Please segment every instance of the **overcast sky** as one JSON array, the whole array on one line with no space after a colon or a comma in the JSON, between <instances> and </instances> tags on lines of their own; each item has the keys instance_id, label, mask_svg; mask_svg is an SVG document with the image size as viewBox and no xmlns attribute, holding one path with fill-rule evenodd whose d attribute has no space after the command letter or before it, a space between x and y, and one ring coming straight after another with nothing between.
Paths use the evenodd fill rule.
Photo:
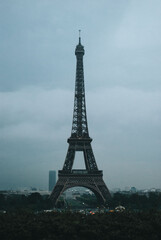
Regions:
<instances>
[{"instance_id":1,"label":"overcast sky","mask_svg":"<svg viewBox=\"0 0 161 240\"><path fill-rule=\"evenodd\" d=\"M155 0L33 0L0 0L0 7L0 189L12 189L32 186L44 189L48 188L48 171L62 169L68 147L67 140L71 133L74 95L76 60L74 53L78 40L78 30L82 29L82 43L85 47L84 66L86 97L87 115L90 135L93 139L92 146L99 169L103 170L105 182L110 189L117 187L123 188L127 186L134 186L140 189L147 188L161 188L161 0ZM84 168L83 158L77 153L74 165L75 168Z\"/></svg>"}]
</instances>

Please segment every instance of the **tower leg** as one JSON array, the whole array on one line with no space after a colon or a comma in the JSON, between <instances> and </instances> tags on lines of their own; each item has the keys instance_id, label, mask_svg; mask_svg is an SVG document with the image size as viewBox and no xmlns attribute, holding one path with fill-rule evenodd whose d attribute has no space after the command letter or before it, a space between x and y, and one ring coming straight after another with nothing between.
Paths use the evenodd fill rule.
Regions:
<instances>
[{"instance_id":1,"label":"tower leg","mask_svg":"<svg viewBox=\"0 0 161 240\"><path fill-rule=\"evenodd\" d=\"M63 192L70 188L75 187L83 187L87 188L92 191L95 195L99 203L105 206L108 204L108 200L112 197L111 196L107 187L102 178L102 176L99 176L95 174L92 174L91 176L88 174L83 174L85 175L79 174L76 175L72 174L65 175L67 176L59 176L59 178L56 185L53 190L50 197L52 201L54 206L56 206L56 204L59 198Z\"/></svg>"}]
</instances>

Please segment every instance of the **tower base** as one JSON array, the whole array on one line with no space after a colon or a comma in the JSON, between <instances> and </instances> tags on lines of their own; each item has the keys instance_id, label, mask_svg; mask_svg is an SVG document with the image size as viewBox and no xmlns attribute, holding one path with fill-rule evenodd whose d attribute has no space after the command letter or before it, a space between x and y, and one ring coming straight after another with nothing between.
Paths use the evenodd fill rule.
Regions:
<instances>
[{"instance_id":1,"label":"tower base","mask_svg":"<svg viewBox=\"0 0 161 240\"><path fill-rule=\"evenodd\" d=\"M70 173L65 171L61 170L58 175L58 180L50 196L50 198L52 201L54 206L56 206L58 200L61 194L68 189L74 187L83 187L87 188L92 191L95 195L97 199L100 204L106 206L108 202L108 201L111 197L110 193L106 185L103 180L102 175L103 177L102 171L98 171L90 172L90 173L86 170L72 170Z\"/></svg>"}]
</instances>

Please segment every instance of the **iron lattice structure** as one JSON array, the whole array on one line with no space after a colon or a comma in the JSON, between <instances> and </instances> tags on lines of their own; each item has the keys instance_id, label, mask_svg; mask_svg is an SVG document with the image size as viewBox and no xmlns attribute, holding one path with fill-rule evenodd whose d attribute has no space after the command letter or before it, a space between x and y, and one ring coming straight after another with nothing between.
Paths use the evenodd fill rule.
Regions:
<instances>
[{"instance_id":1,"label":"iron lattice structure","mask_svg":"<svg viewBox=\"0 0 161 240\"><path fill-rule=\"evenodd\" d=\"M69 145L66 157L64 164L63 169L58 171L58 180L50 196L51 200L52 200L54 205L56 205L60 195L69 188L78 186L85 187L91 190L96 196L98 200L101 204L106 205L108 200L111 196L107 187L103 180L103 172L98 169L92 149L91 144L92 140L89 135L88 129L86 109L85 96L84 76L83 65L83 56L85 52L83 47L81 43L81 39L79 36L79 44L76 46L75 53L77 59L76 72L75 90L74 105L73 118L71 136L68 140ZM78 169L80 170L73 170L72 168L74 161L76 151L82 151L84 156L85 165L86 169L84 170Z\"/></svg>"}]
</instances>

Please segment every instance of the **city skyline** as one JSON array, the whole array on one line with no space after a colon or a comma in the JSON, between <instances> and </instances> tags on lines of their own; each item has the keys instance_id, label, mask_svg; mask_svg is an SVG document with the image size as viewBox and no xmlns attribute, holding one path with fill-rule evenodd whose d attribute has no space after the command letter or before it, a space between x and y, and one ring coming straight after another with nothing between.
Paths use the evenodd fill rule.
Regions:
<instances>
[{"instance_id":1,"label":"city skyline","mask_svg":"<svg viewBox=\"0 0 161 240\"><path fill-rule=\"evenodd\" d=\"M160 66L161 38L161 19L160 14L161 2L157 0L152 1L126 0L114 2L108 1L77 1L71 0L67 3L63 1L22 1L18 0L13 2L8 0L0 3L0 16L1 20L0 37L1 42L0 49L1 53L0 60L0 113L1 117L0 126L0 189L8 189L26 186L34 186L40 188L48 188L48 169L58 170L62 168L68 145L66 141L71 132L73 108L75 73L75 61L74 50L78 40L78 30L82 29L82 43L85 48L84 68L87 110L87 116L90 135L93 139L92 145L99 169L103 169L104 179L109 188L130 186L134 186L139 189L148 188L161 188L161 165L160 161L161 151L161 70ZM75 167L82 168L81 156L77 156Z\"/></svg>"}]
</instances>

